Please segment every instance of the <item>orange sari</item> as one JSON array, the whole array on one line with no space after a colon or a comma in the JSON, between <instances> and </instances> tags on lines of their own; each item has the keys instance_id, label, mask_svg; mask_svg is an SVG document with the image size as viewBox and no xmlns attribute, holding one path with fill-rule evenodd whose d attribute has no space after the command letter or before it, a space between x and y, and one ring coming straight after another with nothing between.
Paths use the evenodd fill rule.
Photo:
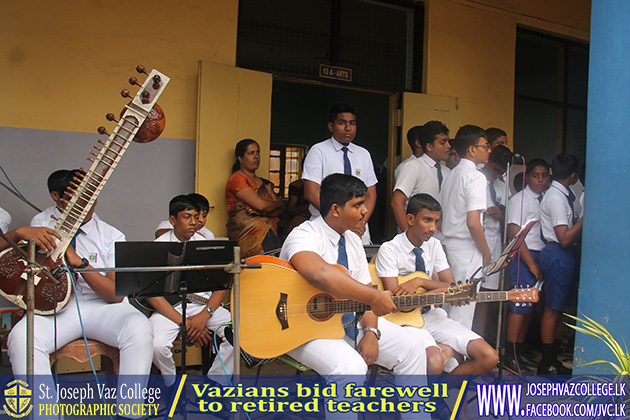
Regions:
<instances>
[{"instance_id":1,"label":"orange sari","mask_svg":"<svg viewBox=\"0 0 630 420\"><path fill-rule=\"evenodd\" d=\"M259 187L254 184L250 179L240 172L235 172L228 180L226 187L226 199L228 206L229 218L227 224L228 238L231 240L236 240L241 249L241 257L245 258L254 255L260 254L271 249L263 249L263 242L268 235L272 232L275 236L276 240L274 248L279 247L277 229L277 221L273 218L248 214L246 210L247 204L236 197L237 192L245 188L250 187L255 190L262 199L273 200L272 191L272 184L263 178L263 184Z\"/></svg>"}]
</instances>

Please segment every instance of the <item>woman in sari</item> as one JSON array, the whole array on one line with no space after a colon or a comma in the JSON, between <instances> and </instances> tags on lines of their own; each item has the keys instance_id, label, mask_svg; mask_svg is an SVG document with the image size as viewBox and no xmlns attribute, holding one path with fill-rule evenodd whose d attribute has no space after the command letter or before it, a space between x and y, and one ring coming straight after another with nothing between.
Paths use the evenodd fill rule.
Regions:
<instances>
[{"instance_id":1,"label":"woman in sari","mask_svg":"<svg viewBox=\"0 0 630 420\"><path fill-rule=\"evenodd\" d=\"M236 161L232 169L232 174L226 183L226 199L228 208L229 218L227 225L229 240L236 240L241 248L241 256L246 257L258 254L278 248L279 244L276 217L283 212L284 204L273 191L273 184L267 180L259 177L255 173L260 164L260 147L253 139L245 139L238 142L235 149Z\"/></svg>"}]
</instances>

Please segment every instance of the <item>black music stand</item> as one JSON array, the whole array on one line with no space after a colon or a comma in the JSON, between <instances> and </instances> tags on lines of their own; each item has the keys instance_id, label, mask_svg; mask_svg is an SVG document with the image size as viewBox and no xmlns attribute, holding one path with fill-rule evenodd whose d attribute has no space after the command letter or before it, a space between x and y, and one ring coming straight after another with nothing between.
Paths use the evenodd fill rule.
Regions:
<instances>
[{"instance_id":1,"label":"black music stand","mask_svg":"<svg viewBox=\"0 0 630 420\"><path fill-rule=\"evenodd\" d=\"M181 298L182 308L182 321L181 325L182 347L182 373L186 373L186 310L188 293L223 290L230 288L230 273L225 271L224 267L233 261L236 241L211 240L205 241L170 242L119 242L115 243L117 268L136 268L132 272L118 271L116 275L115 288L115 296L120 297L139 298L161 296L168 298L175 296ZM167 271L170 266L179 267L179 270ZM137 269L141 267L146 267L146 271Z\"/></svg>"}]
</instances>

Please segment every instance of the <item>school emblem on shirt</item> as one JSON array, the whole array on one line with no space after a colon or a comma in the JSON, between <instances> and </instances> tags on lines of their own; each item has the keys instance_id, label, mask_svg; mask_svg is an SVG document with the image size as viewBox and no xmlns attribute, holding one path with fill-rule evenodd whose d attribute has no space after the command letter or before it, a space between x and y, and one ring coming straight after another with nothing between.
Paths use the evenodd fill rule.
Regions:
<instances>
[{"instance_id":1,"label":"school emblem on shirt","mask_svg":"<svg viewBox=\"0 0 630 420\"><path fill-rule=\"evenodd\" d=\"M5 404L3 407L4 411L11 417L19 418L27 416L31 411L33 407L32 402L32 391L27 383L20 380L14 380L7 385L4 391Z\"/></svg>"},{"instance_id":2,"label":"school emblem on shirt","mask_svg":"<svg viewBox=\"0 0 630 420\"><path fill-rule=\"evenodd\" d=\"M92 253L88 255L88 259L91 264L97 263L98 257L97 259L98 255L97 253Z\"/></svg>"},{"instance_id":3,"label":"school emblem on shirt","mask_svg":"<svg viewBox=\"0 0 630 420\"><path fill-rule=\"evenodd\" d=\"M360 177L361 175L361 169L355 169L355 175L356 177Z\"/></svg>"}]
</instances>

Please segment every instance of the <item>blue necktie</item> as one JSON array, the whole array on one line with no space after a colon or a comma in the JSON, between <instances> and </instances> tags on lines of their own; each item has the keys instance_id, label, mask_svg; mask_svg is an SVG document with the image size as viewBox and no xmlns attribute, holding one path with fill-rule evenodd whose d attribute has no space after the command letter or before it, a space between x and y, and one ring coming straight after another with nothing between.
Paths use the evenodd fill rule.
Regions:
<instances>
[{"instance_id":1,"label":"blue necktie","mask_svg":"<svg viewBox=\"0 0 630 420\"><path fill-rule=\"evenodd\" d=\"M343 160L344 158L344 174L348 175L352 174L350 161L348 157L348 153L349 149L345 146L341 148L344 154ZM345 242L344 244L344 251L345 249Z\"/></svg>"},{"instance_id":2,"label":"blue necktie","mask_svg":"<svg viewBox=\"0 0 630 420\"><path fill-rule=\"evenodd\" d=\"M349 325L345 329L346 335L352 339L356 339L356 324L352 322L355 318L355 313L351 312L342 314L342 325ZM341 235L339 240L337 264L341 265L348 268L348 259L346 249L345 239L344 235Z\"/></svg>"},{"instance_id":3,"label":"blue necktie","mask_svg":"<svg viewBox=\"0 0 630 420\"><path fill-rule=\"evenodd\" d=\"M572 220L574 225L576 222L576 220L574 208L574 203L576 199L576 197L572 190L569 187L569 193L568 198L569 202L572 212Z\"/></svg>"},{"instance_id":4,"label":"blue necktie","mask_svg":"<svg viewBox=\"0 0 630 420\"><path fill-rule=\"evenodd\" d=\"M338 256L337 263L345 267L346 268L348 268L348 259L346 249L345 239L344 235L341 235L339 241L338 252Z\"/></svg>"},{"instance_id":5,"label":"blue necktie","mask_svg":"<svg viewBox=\"0 0 630 420\"><path fill-rule=\"evenodd\" d=\"M439 191L441 191L441 187L443 180L443 175L441 169L441 165L438 161L435 166L437 169L438 182L439 186Z\"/></svg>"},{"instance_id":6,"label":"blue necktie","mask_svg":"<svg viewBox=\"0 0 630 420\"><path fill-rule=\"evenodd\" d=\"M413 251L416 257L415 263L415 267L416 271L426 272L426 268L424 258L422 257L423 251L420 247L418 247L413 249Z\"/></svg>"},{"instance_id":7,"label":"blue necktie","mask_svg":"<svg viewBox=\"0 0 630 420\"><path fill-rule=\"evenodd\" d=\"M491 198L495 206L496 205L502 211L504 211L505 207L506 206L501 205L497 200L497 195L496 190L494 186L494 182L492 180L489 184L489 190Z\"/></svg>"}]
</instances>

